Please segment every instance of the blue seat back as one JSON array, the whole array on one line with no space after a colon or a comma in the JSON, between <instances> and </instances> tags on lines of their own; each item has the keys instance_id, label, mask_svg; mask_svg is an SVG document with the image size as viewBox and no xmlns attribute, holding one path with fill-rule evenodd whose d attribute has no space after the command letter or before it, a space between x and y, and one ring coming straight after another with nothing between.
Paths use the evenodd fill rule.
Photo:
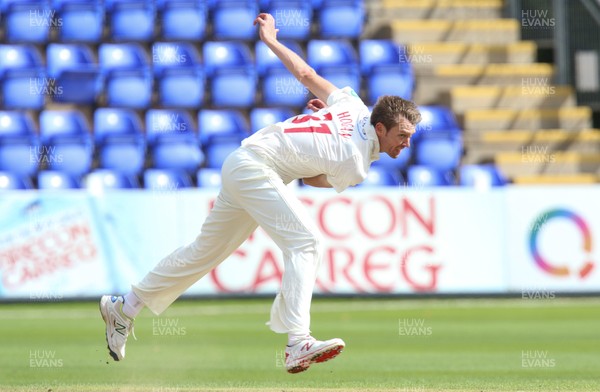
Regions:
<instances>
[{"instance_id":1,"label":"blue seat back","mask_svg":"<svg viewBox=\"0 0 600 392\"><path fill-rule=\"evenodd\" d=\"M52 77L58 77L62 71L69 70L79 71L86 69L93 69L97 68L97 64L94 59L94 56L89 46L78 44L62 44L52 43L47 46L47 66L48 74Z\"/></svg>"},{"instance_id":2,"label":"blue seat back","mask_svg":"<svg viewBox=\"0 0 600 392\"><path fill-rule=\"evenodd\" d=\"M193 184L189 175L182 171L163 169L149 169L144 172L144 188L162 192L170 192L179 190L185 188L193 187Z\"/></svg>"},{"instance_id":3,"label":"blue seat back","mask_svg":"<svg viewBox=\"0 0 600 392\"><path fill-rule=\"evenodd\" d=\"M60 142L61 139L75 140L87 140L90 136L90 129L86 121L84 116L81 112L74 110L43 110L40 115L40 137L43 144Z\"/></svg>"},{"instance_id":4,"label":"blue seat back","mask_svg":"<svg viewBox=\"0 0 600 392\"><path fill-rule=\"evenodd\" d=\"M7 190L21 190L32 189L33 185L28 177L18 175L12 172L0 171L0 191Z\"/></svg>"},{"instance_id":5,"label":"blue seat back","mask_svg":"<svg viewBox=\"0 0 600 392\"><path fill-rule=\"evenodd\" d=\"M220 110L216 109L203 109L198 114L198 121L200 132L200 141L202 145L207 146L213 143L220 141L232 140L238 142L249 135L249 126L245 118L239 111L227 109Z\"/></svg>"},{"instance_id":6,"label":"blue seat back","mask_svg":"<svg viewBox=\"0 0 600 392\"><path fill-rule=\"evenodd\" d=\"M124 140L143 140L143 129L140 117L135 111L129 109L117 108L97 108L94 114L94 134L96 143L102 144L112 138L126 137Z\"/></svg>"},{"instance_id":7,"label":"blue seat back","mask_svg":"<svg viewBox=\"0 0 600 392\"><path fill-rule=\"evenodd\" d=\"M261 129L279 122L282 122L294 116L295 114L291 109L285 108L253 108L250 113L250 129L252 133L253 133Z\"/></svg>"},{"instance_id":8,"label":"blue seat back","mask_svg":"<svg viewBox=\"0 0 600 392\"><path fill-rule=\"evenodd\" d=\"M213 30L214 36L218 39L227 39L250 40L254 39L257 34L257 28L253 26L253 22L258 14L258 9L255 1L242 0L234 1L217 1L212 12Z\"/></svg>"},{"instance_id":9,"label":"blue seat back","mask_svg":"<svg viewBox=\"0 0 600 392\"><path fill-rule=\"evenodd\" d=\"M308 63L317 70L325 66L345 66L358 64L357 55L351 43L345 40L312 40L308 42L307 53Z\"/></svg>"},{"instance_id":10,"label":"blue seat back","mask_svg":"<svg viewBox=\"0 0 600 392\"><path fill-rule=\"evenodd\" d=\"M106 43L99 46L99 61L101 69L106 72L117 69L136 69L143 70L149 66L149 61L142 47L138 44L122 44Z\"/></svg>"},{"instance_id":11,"label":"blue seat back","mask_svg":"<svg viewBox=\"0 0 600 392\"><path fill-rule=\"evenodd\" d=\"M204 42L203 50L204 68L207 76L211 76L216 72L224 68L239 67L245 67L243 68L253 67L252 57L249 49L245 44L238 42L231 42L227 41L223 42L212 41Z\"/></svg>"},{"instance_id":12,"label":"blue seat back","mask_svg":"<svg viewBox=\"0 0 600 392\"><path fill-rule=\"evenodd\" d=\"M114 189L135 189L140 187L138 181L133 177L114 170L104 169L99 169L93 171L86 176L83 181L85 188L92 192L96 192Z\"/></svg>"},{"instance_id":13,"label":"blue seat back","mask_svg":"<svg viewBox=\"0 0 600 392\"><path fill-rule=\"evenodd\" d=\"M146 136L148 145L152 146L159 142L173 138L184 138L188 140L197 140L196 128L191 118L187 112L183 110L155 109L151 109L146 112Z\"/></svg>"},{"instance_id":14,"label":"blue seat back","mask_svg":"<svg viewBox=\"0 0 600 392\"><path fill-rule=\"evenodd\" d=\"M461 165L459 172L459 183L463 186L471 186L477 188L487 188L495 186L501 186L506 185L508 181L505 176L501 173L495 165L491 164L483 164L479 165Z\"/></svg>"},{"instance_id":15,"label":"blue seat back","mask_svg":"<svg viewBox=\"0 0 600 392\"><path fill-rule=\"evenodd\" d=\"M188 43L174 42L156 42L152 47L152 58L155 75L159 75L167 69L172 69L199 68L201 64L198 52L194 46Z\"/></svg>"},{"instance_id":16,"label":"blue seat back","mask_svg":"<svg viewBox=\"0 0 600 392\"><path fill-rule=\"evenodd\" d=\"M409 167L407 171L408 183L409 186L417 188L435 186L444 186L453 185L453 177L451 172L441 171L429 166L418 165L414 165Z\"/></svg>"},{"instance_id":17,"label":"blue seat back","mask_svg":"<svg viewBox=\"0 0 600 392\"><path fill-rule=\"evenodd\" d=\"M362 34L365 17L365 12L363 0L323 0L319 14L320 36L326 38L357 38Z\"/></svg>"},{"instance_id":18,"label":"blue seat back","mask_svg":"<svg viewBox=\"0 0 600 392\"><path fill-rule=\"evenodd\" d=\"M50 190L71 189L75 189L80 187L79 182L72 176L67 173L61 171L51 170L46 170L38 172L38 188L41 189Z\"/></svg>"}]
</instances>

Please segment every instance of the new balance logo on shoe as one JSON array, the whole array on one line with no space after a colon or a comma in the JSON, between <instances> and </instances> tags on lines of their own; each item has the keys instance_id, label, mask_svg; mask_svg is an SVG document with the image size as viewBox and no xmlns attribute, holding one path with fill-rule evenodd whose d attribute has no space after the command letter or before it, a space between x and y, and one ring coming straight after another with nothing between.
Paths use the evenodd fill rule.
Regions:
<instances>
[{"instance_id":1,"label":"new balance logo on shoe","mask_svg":"<svg viewBox=\"0 0 600 392\"><path fill-rule=\"evenodd\" d=\"M315 343L313 342L307 342L302 348L303 351L309 351L313 345Z\"/></svg>"},{"instance_id":2,"label":"new balance logo on shoe","mask_svg":"<svg viewBox=\"0 0 600 392\"><path fill-rule=\"evenodd\" d=\"M127 327L124 325L120 323L118 323L115 319L114 322L115 331L123 336L126 336L126 331Z\"/></svg>"}]
</instances>

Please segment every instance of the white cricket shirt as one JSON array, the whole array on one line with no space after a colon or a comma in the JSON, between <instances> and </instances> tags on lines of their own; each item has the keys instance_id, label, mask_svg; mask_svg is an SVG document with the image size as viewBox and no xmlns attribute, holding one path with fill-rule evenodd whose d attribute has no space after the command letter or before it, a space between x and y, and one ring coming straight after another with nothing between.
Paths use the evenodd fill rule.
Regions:
<instances>
[{"instance_id":1,"label":"white cricket shirt","mask_svg":"<svg viewBox=\"0 0 600 392\"><path fill-rule=\"evenodd\" d=\"M327 107L313 114L302 114L264 128L244 140L242 146L250 149L265 159L281 177L286 184L295 179L307 178L325 174L329 183L339 192L364 180L372 162L379 159L379 143L374 129L370 122L370 114L367 107L349 86L332 92L327 100Z\"/></svg>"}]
</instances>

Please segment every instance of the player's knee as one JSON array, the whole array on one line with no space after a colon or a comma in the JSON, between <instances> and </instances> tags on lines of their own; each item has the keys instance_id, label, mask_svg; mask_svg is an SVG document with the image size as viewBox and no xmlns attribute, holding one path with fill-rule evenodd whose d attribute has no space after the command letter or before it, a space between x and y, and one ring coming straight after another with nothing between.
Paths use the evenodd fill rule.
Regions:
<instances>
[{"instance_id":1,"label":"player's knee","mask_svg":"<svg viewBox=\"0 0 600 392\"><path fill-rule=\"evenodd\" d=\"M303 250L315 253L317 255L317 259L319 259L323 253L323 249L324 247L323 242L323 238L320 232L313 231L308 231L303 238L300 246Z\"/></svg>"}]
</instances>

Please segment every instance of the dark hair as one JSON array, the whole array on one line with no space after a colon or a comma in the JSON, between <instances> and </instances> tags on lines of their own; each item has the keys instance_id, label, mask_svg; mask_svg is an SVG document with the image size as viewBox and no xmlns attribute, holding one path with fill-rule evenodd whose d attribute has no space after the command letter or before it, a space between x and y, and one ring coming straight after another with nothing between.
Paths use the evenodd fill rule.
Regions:
<instances>
[{"instance_id":1,"label":"dark hair","mask_svg":"<svg viewBox=\"0 0 600 392\"><path fill-rule=\"evenodd\" d=\"M421 115L416 105L411 101L409 101L397 96L380 96L375 104L371 114L370 121L373 126L380 122L389 130L398 124L399 115L405 117L411 124L416 126L421 120Z\"/></svg>"}]
</instances>

